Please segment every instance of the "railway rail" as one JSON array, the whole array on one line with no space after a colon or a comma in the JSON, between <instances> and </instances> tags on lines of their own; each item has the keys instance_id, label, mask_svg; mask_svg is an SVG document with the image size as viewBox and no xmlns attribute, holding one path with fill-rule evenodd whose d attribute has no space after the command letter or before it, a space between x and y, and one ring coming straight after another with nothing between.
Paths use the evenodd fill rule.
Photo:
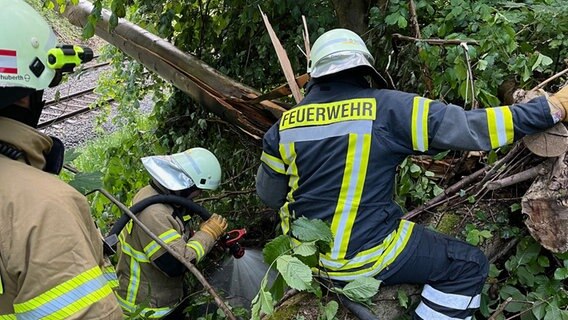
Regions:
<instances>
[{"instance_id":1,"label":"railway rail","mask_svg":"<svg viewBox=\"0 0 568 320\"><path fill-rule=\"evenodd\" d=\"M43 109L38 126L38 128L42 129L63 121L68 120L79 115L89 112L97 108L99 106L92 104L98 100L99 100L99 95L94 92L96 86L76 92L47 101ZM90 72L96 69L109 65L109 62L97 62L93 60L95 62L85 65L79 72ZM113 99L106 99L106 103L112 103Z\"/></svg>"}]
</instances>

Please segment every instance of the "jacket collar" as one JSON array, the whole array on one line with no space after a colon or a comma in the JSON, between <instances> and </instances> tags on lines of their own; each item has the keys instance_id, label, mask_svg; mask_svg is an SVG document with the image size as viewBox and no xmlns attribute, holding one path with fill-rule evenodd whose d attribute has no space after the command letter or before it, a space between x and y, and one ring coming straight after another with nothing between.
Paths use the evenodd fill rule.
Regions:
<instances>
[{"instance_id":1,"label":"jacket collar","mask_svg":"<svg viewBox=\"0 0 568 320\"><path fill-rule=\"evenodd\" d=\"M51 138L35 129L17 121L8 118L0 117L0 141L8 144L24 152L26 157L17 160L26 163L38 169L42 170L45 166L46 163L45 154L48 154L52 147L53 143Z\"/></svg>"},{"instance_id":2,"label":"jacket collar","mask_svg":"<svg viewBox=\"0 0 568 320\"><path fill-rule=\"evenodd\" d=\"M364 76L362 76L346 73L342 73L336 76L331 76L319 78L311 78L306 87L307 92L311 91L314 87L337 84L338 85L349 85L364 88L370 88L369 82L367 80Z\"/></svg>"}]
</instances>

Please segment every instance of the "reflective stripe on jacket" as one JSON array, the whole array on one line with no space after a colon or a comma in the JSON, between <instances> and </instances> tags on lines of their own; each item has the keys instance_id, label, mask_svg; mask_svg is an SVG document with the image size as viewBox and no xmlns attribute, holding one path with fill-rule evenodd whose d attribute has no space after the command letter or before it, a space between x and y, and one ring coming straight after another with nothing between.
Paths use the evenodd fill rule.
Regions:
<instances>
[{"instance_id":1,"label":"reflective stripe on jacket","mask_svg":"<svg viewBox=\"0 0 568 320\"><path fill-rule=\"evenodd\" d=\"M266 177L280 182L282 176L288 176L288 190L279 211L283 232L288 233L292 217L318 218L330 222L334 239L330 253L320 257L320 265L333 279L350 280L359 275L374 276L390 265L404 249L412 235L413 223L399 220L403 211L393 200L393 194L396 168L409 154L434 154L448 149L463 150L487 150L504 145L553 125L547 100L543 97L524 104L468 111L461 108L400 91L371 89L357 79L342 79L341 81L311 82L306 96L298 106L284 113L279 121L268 130L263 140L262 166ZM284 198L261 190L258 194L274 198L269 200ZM267 179L256 185L270 185Z\"/></svg>"},{"instance_id":2,"label":"reflective stripe on jacket","mask_svg":"<svg viewBox=\"0 0 568 320\"><path fill-rule=\"evenodd\" d=\"M0 186L0 277L3 289L0 295L0 319L122 319L122 313L108 283L103 274L104 262L101 237L90 215L89 206L84 196L56 177L40 170L45 164L44 156L51 147L50 139L32 128L10 119L0 118L0 140L23 150L28 157L30 165L22 161L16 161L0 155L0 175L2 182Z\"/></svg>"}]
</instances>

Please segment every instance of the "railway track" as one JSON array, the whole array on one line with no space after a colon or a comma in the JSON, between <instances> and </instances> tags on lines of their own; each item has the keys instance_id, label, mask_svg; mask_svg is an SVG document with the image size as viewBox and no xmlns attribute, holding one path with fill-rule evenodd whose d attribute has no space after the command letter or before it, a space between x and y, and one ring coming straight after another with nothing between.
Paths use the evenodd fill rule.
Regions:
<instances>
[{"instance_id":1,"label":"railway track","mask_svg":"<svg viewBox=\"0 0 568 320\"><path fill-rule=\"evenodd\" d=\"M92 104L99 99L99 95L94 92L96 86L83 90L71 93L67 95L58 97L54 99L47 101L45 105L39 121L38 128L46 128L63 121L71 121L72 118L91 111L99 107ZM108 65L108 62L93 62L86 65L81 69L81 73L85 72L89 72ZM106 103L112 103L113 99L107 99Z\"/></svg>"}]
</instances>

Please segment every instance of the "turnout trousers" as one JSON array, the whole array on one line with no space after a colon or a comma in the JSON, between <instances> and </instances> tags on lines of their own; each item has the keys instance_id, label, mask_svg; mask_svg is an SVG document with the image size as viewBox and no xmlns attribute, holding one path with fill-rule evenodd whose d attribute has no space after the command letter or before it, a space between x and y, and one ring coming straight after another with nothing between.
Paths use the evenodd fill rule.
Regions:
<instances>
[{"instance_id":1,"label":"turnout trousers","mask_svg":"<svg viewBox=\"0 0 568 320\"><path fill-rule=\"evenodd\" d=\"M489 263L483 252L476 247L455 238L429 230L417 224L416 227L417 244L408 248L409 251L399 263L395 262L386 270L377 275L377 279L382 280L385 285L406 284L424 284L420 302L413 315L413 319L436 320L471 319L474 312L480 307L480 294L488 274Z\"/></svg>"}]
</instances>

